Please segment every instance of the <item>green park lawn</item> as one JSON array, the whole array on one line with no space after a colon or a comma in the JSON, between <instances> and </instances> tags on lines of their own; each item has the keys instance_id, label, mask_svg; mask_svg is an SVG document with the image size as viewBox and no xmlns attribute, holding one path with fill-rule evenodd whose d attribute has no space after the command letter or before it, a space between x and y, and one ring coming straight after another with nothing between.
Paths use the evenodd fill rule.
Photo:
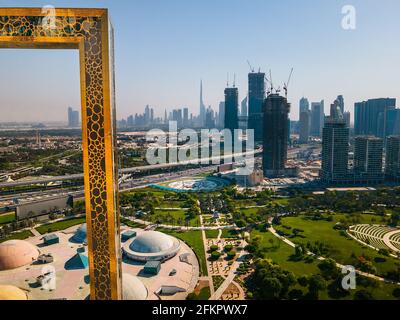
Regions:
<instances>
[{"instance_id":1,"label":"green park lawn","mask_svg":"<svg viewBox=\"0 0 400 320\"><path fill-rule=\"evenodd\" d=\"M245 200L234 200L235 206L235 207L239 208L243 208L253 206L257 206L257 204L256 200L251 199L247 199Z\"/></svg>"},{"instance_id":2,"label":"green park lawn","mask_svg":"<svg viewBox=\"0 0 400 320\"><path fill-rule=\"evenodd\" d=\"M0 225L3 224L7 224L15 221L16 220L15 217L15 213L13 212L11 213L5 213L0 215Z\"/></svg>"},{"instance_id":3,"label":"green park lawn","mask_svg":"<svg viewBox=\"0 0 400 320\"><path fill-rule=\"evenodd\" d=\"M194 297L191 299L196 300L200 300L204 301L209 299L211 295L210 287L207 286L207 287L202 288L198 294L197 295L195 294L191 295Z\"/></svg>"},{"instance_id":4,"label":"green park lawn","mask_svg":"<svg viewBox=\"0 0 400 320\"><path fill-rule=\"evenodd\" d=\"M160 205L157 207L162 208L183 208L185 203L183 202L185 201L171 201L162 199Z\"/></svg>"},{"instance_id":5,"label":"green park lawn","mask_svg":"<svg viewBox=\"0 0 400 320\"><path fill-rule=\"evenodd\" d=\"M125 194L130 195L137 194L150 193L156 198L157 198L158 202L159 203L155 204L155 207L164 208L184 208L185 201L173 200L167 200L163 197L167 194L174 194L174 192L159 189L150 187L146 187L146 188L137 189L137 190L125 193Z\"/></svg>"},{"instance_id":6,"label":"green park lawn","mask_svg":"<svg viewBox=\"0 0 400 320\"><path fill-rule=\"evenodd\" d=\"M276 230L284 231L287 235L293 232L283 227L284 226L304 230L301 234L301 236L293 237L288 236L289 239L295 243L300 244L312 243L318 241L326 244L330 246L330 250L329 257L344 265L352 265L355 263L354 258L350 256L354 253L356 257L370 257L374 266L376 267L378 275L383 276L389 271L396 269L396 263L400 263L400 260L390 257L385 257L386 262L376 262L374 258L383 258L378 252L368 247L363 246L356 241L348 237L341 235L340 231L333 229L334 225L346 216L342 214L337 214L331 222L323 220L314 221L303 216L293 217L286 217L281 220L282 226L275 226ZM379 217L364 214L361 218L361 223L370 223L372 219L379 219Z\"/></svg>"},{"instance_id":7,"label":"green park lawn","mask_svg":"<svg viewBox=\"0 0 400 320\"><path fill-rule=\"evenodd\" d=\"M270 232L261 232L254 229L251 233L251 237L260 236L261 238L260 248L266 248L265 257L280 265L284 269L292 272L298 277L304 275L311 275L318 272L317 262L308 263L301 261L295 261L290 258L295 252L294 248L291 247L277 238ZM271 240L274 243L270 243Z\"/></svg>"},{"instance_id":8,"label":"green park lawn","mask_svg":"<svg viewBox=\"0 0 400 320\"><path fill-rule=\"evenodd\" d=\"M152 222L155 222L159 220L164 224L173 225L180 225L185 226L186 224L185 217L186 219L187 211L185 210L164 210L156 209L154 214L152 215L146 216L145 219ZM195 227L200 225L200 220L198 216L197 216L190 220L189 221L189 226L191 226ZM174 219L170 221L165 220L170 216ZM178 219L179 220L183 221L180 223L178 223Z\"/></svg>"},{"instance_id":9,"label":"green park lawn","mask_svg":"<svg viewBox=\"0 0 400 320\"><path fill-rule=\"evenodd\" d=\"M201 289L199 295L198 294L196 300L207 300L209 299L211 295L210 289L209 287L205 287Z\"/></svg>"},{"instance_id":10,"label":"green park lawn","mask_svg":"<svg viewBox=\"0 0 400 320\"><path fill-rule=\"evenodd\" d=\"M53 232L67 229L67 228L80 224L87 222L85 217L80 217L78 218L73 218L66 220L56 222L43 225L36 228L36 229L40 234L44 234Z\"/></svg>"},{"instance_id":11,"label":"green park lawn","mask_svg":"<svg viewBox=\"0 0 400 320\"><path fill-rule=\"evenodd\" d=\"M167 229L158 229L158 231L163 232L170 235L175 237L185 242L195 253L199 261L200 274L204 276L208 275L206 259L204 246L203 244L201 231L194 231L180 232L174 231Z\"/></svg>"},{"instance_id":12,"label":"green park lawn","mask_svg":"<svg viewBox=\"0 0 400 320\"><path fill-rule=\"evenodd\" d=\"M5 238L5 239L0 240L0 242L2 242L10 240L23 240L28 238L34 235L29 230L25 230L23 231L13 233Z\"/></svg>"},{"instance_id":13,"label":"green park lawn","mask_svg":"<svg viewBox=\"0 0 400 320\"><path fill-rule=\"evenodd\" d=\"M236 230L230 229L222 229L222 231L221 238L226 239L233 239L237 238L238 235ZM205 230L206 238L211 239L216 239L218 236L219 231L217 230Z\"/></svg>"},{"instance_id":14,"label":"green park lawn","mask_svg":"<svg viewBox=\"0 0 400 320\"><path fill-rule=\"evenodd\" d=\"M275 198L277 199L273 199L272 202L276 204L283 205L288 205L289 201L289 199L285 198Z\"/></svg>"},{"instance_id":15,"label":"green park lawn","mask_svg":"<svg viewBox=\"0 0 400 320\"><path fill-rule=\"evenodd\" d=\"M237 238L239 234L238 233L236 230L230 229L223 229L222 232L221 238L226 239L232 239Z\"/></svg>"},{"instance_id":16,"label":"green park lawn","mask_svg":"<svg viewBox=\"0 0 400 320\"><path fill-rule=\"evenodd\" d=\"M214 287L214 291L216 291L221 285L225 280L226 279L219 275L215 276L212 276L213 285Z\"/></svg>"},{"instance_id":17,"label":"green park lawn","mask_svg":"<svg viewBox=\"0 0 400 320\"><path fill-rule=\"evenodd\" d=\"M248 216L252 215L257 214L260 209L261 208L243 208L239 209L241 213L246 214L244 215Z\"/></svg>"},{"instance_id":18,"label":"green park lawn","mask_svg":"<svg viewBox=\"0 0 400 320\"><path fill-rule=\"evenodd\" d=\"M164 195L172 192L162 190L157 188L149 187L144 188L137 189L134 191L130 191L125 193L128 194L148 193L152 193L152 195L160 199L161 200L163 200Z\"/></svg>"},{"instance_id":19,"label":"green park lawn","mask_svg":"<svg viewBox=\"0 0 400 320\"><path fill-rule=\"evenodd\" d=\"M134 228L146 228L146 225L140 224L136 222L135 222L123 217L120 217L120 221L123 225L124 224L129 227Z\"/></svg>"},{"instance_id":20,"label":"green park lawn","mask_svg":"<svg viewBox=\"0 0 400 320\"><path fill-rule=\"evenodd\" d=\"M211 239L216 239L218 237L219 231L220 230L205 230L205 232L206 238Z\"/></svg>"}]
</instances>

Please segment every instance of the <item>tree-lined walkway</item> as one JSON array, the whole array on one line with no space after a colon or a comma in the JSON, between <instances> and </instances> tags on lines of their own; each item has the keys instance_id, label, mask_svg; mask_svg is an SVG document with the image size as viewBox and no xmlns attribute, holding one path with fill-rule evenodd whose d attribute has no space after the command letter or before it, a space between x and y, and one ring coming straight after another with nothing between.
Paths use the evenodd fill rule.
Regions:
<instances>
[{"instance_id":1,"label":"tree-lined walkway","mask_svg":"<svg viewBox=\"0 0 400 320\"><path fill-rule=\"evenodd\" d=\"M209 300L218 300L220 299L222 295L233 281L236 275L237 270L241 262L244 260L246 253L244 249L245 248L247 244L245 240L242 240L241 245L240 243L241 249L239 256L236 260L232 265L229 275L226 277L224 281L220 286L215 292L216 293L212 294Z\"/></svg>"},{"instance_id":2,"label":"tree-lined walkway","mask_svg":"<svg viewBox=\"0 0 400 320\"><path fill-rule=\"evenodd\" d=\"M212 274L211 276L208 271L207 258L207 240L206 236L205 231L204 229L201 230L202 236L203 246L204 248L206 261L207 269L207 277L206 277L209 283L210 290L210 294L213 295L215 290L214 287L212 278ZM200 216L200 225L203 226L203 218L201 213Z\"/></svg>"},{"instance_id":3,"label":"tree-lined walkway","mask_svg":"<svg viewBox=\"0 0 400 320\"><path fill-rule=\"evenodd\" d=\"M202 222L202 216L200 215L199 217L201 222L199 227L188 226L172 225L161 224L157 224L158 227L166 229L173 229L186 230L190 231L190 230L194 231L211 230L233 229L237 229L238 228L234 225L228 225L222 226L218 225L214 226L204 226ZM155 225L155 223L153 222L147 221L140 219L129 217L124 217L136 223L141 224L147 226L151 225Z\"/></svg>"}]
</instances>

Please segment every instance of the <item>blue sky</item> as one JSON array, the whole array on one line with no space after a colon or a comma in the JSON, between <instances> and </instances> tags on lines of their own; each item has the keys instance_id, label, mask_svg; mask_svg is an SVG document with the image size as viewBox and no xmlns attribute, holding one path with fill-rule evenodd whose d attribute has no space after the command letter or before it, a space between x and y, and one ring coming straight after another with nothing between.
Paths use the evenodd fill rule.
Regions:
<instances>
[{"instance_id":1,"label":"blue sky","mask_svg":"<svg viewBox=\"0 0 400 320\"><path fill-rule=\"evenodd\" d=\"M246 60L265 71L272 69L274 83L286 82L291 66L295 69L289 91L289 99L292 104L291 119L298 119L298 100L304 95L311 101L325 100L326 110L338 94L344 94L347 109L353 111L353 102L374 97L400 97L400 39L400 2L396 0L248 0L132 0L96 1L87 0L55 1L29 1L19 0L18 6L42 6L50 3L56 7L109 7L116 34L116 70L118 119L143 110L146 104L156 107L156 114L162 115L165 109L187 106L196 114L199 107L199 81L204 80L204 101L216 108L222 99L228 71L232 80L235 72L241 99L246 95L248 66ZM77 51L0 50L0 59L4 76L0 77L3 115L1 121L22 119L29 120L64 120L67 106L79 106L79 81ZM357 30L346 31L341 28L342 6L347 4L354 5L357 11ZM15 1L0 1L0 6L15 6Z\"/></svg>"}]
</instances>

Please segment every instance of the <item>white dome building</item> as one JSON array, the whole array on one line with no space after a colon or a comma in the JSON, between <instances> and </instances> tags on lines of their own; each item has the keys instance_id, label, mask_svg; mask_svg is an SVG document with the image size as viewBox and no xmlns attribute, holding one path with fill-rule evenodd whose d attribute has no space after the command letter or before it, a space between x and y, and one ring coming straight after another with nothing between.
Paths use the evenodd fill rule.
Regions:
<instances>
[{"instance_id":1,"label":"white dome building","mask_svg":"<svg viewBox=\"0 0 400 320\"><path fill-rule=\"evenodd\" d=\"M0 285L0 301L7 300L28 300L28 297L26 292L14 286L8 285Z\"/></svg>"},{"instance_id":2,"label":"white dome building","mask_svg":"<svg viewBox=\"0 0 400 320\"><path fill-rule=\"evenodd\" d=\"M30 264L38 258L39 254L39 250L35 246L28 242L23 240L10 240L4 242L0 244L0 271L5 270L14 269L26 265Z\"/></svg>"},{"instance_id":3,"label":"white dome building","mask_svg":"<svg viewBox=\"0 0 400 320\"><path fill-rule=\"evenodd\" d=\"M157 231L146 231L141 233L136 237L126 242L123 249L124 254L131 259L139 261L163 261L173 257L177 254L180 249L180 244L179 240L175 238Z\"/></svg>"},{"instance_id":4,"label":"white dome building","mask_svg":"<svg viewBox=\"0 0 400 320\"><path fill-rule=\"evenodd\" d=\"M148 295L148 293L147 289L140 279L136 277L126 273L123 273L122 277L123 291L123 300L146 300Z\"/></svg>"}]
</instances>

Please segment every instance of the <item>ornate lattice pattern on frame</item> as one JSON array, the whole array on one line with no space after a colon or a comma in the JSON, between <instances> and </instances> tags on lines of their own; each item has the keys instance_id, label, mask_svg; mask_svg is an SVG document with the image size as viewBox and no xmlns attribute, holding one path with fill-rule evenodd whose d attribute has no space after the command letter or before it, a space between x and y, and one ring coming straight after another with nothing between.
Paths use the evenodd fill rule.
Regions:
<instances>
[{"instance_id":1,"label":"ornate lattice pattern on frame","mask_svg":"<svg viewBox=\"0 0 400 320\"><path fill-rule=\"evenodd\" d=\"M113 153L115 141L113 135L114 130L113 126L110 85L108 34L109 27L107 11L95 9L57 9L53 21L53 28L48 28L43 22L44 17L40 9L0 9L0 47L32 47L36 48L61 47L74 47L80 49L81 63L81 92L84 104L82 108L82 119L85 183L85 192L87 219L90 268L91 299L121 299L121 287L120 254L117 201L116 170Z\"/></svg>"}]
</instances>

